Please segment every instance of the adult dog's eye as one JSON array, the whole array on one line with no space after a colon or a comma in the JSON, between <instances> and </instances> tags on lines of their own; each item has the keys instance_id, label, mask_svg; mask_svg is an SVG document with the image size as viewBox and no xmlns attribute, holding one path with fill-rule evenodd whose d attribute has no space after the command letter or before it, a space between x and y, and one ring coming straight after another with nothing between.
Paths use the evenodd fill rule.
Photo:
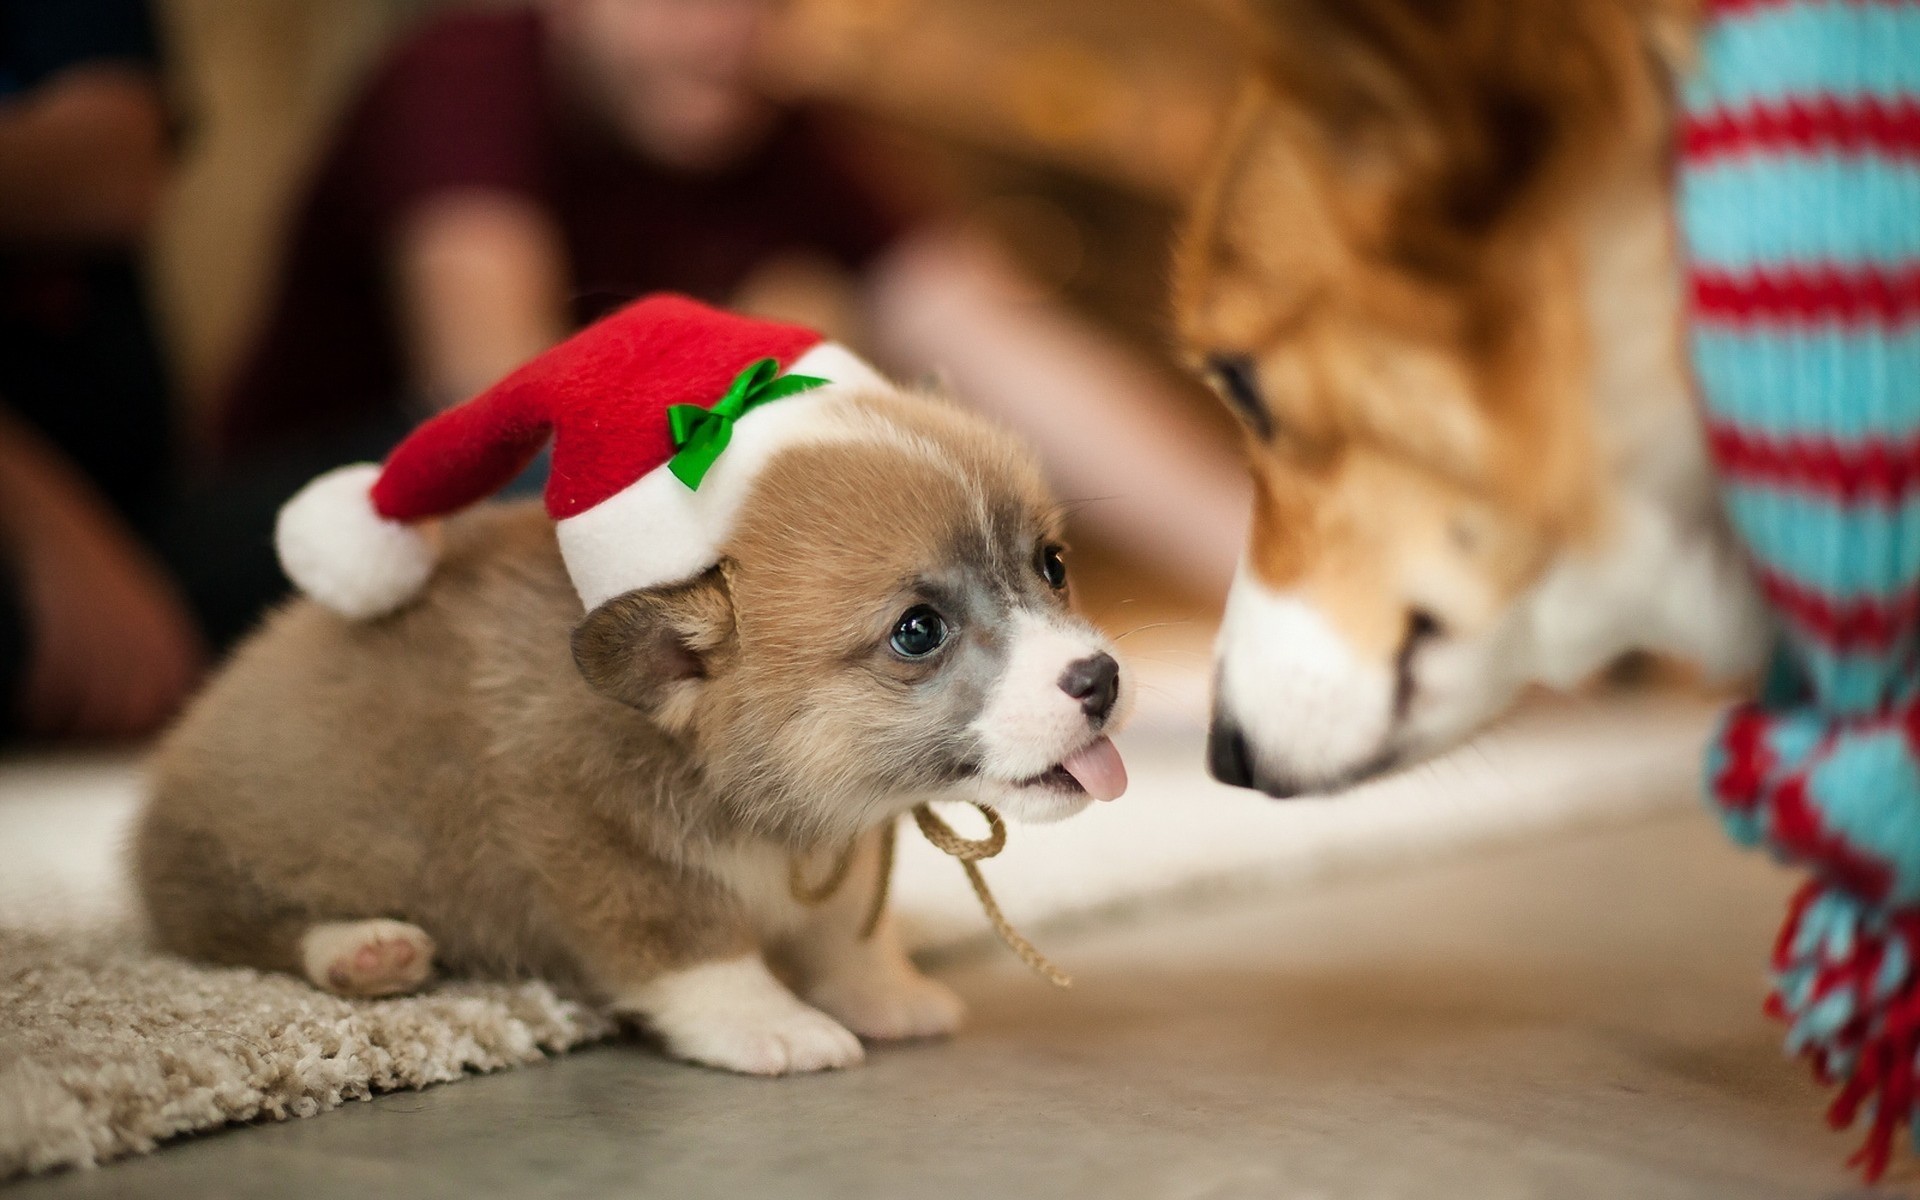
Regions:
<instances>
[{"instance_id":1,"label":"adult dog's eye","mask_svg":"<svg viewBox=\"0 0 1920 1200\"><path fill-rule=\"evenodd\" d=\"M1067 582L1067 569L1064 559L1064 549L1060 545L1048 543L1040 548L1037 561L1037 567L1040 574L1050 587L1056 590L1064 588Z\"/></svg>"},{"instance_id":2,"label":"adult dog's eye","mask_svg":"<svg viewBox=\"0 0 1920 1200\"><path fill-rule=\"evenodd\" d=\"M931 606L919 605L906 611L896 624L890 638L890 646L898 654L907 659L924 658L939 649L947 639L948 627L943 617Z\"/></svg>"},{"instance_id":3,"label":"adult dog's eye","mask_svg":"<svg viewBox=\"0 0 1920 1200\"><path fill-rule=\"evenodd\" d=\"M1221 396L1254 433L1263 438L1271 435L1272 419L1267 408L1259 381L1257 365L1251 357L1243 354L1218 353L1208 356L1205 365L1205 371L1210 381Z\"/></svg>"}]
</instances>

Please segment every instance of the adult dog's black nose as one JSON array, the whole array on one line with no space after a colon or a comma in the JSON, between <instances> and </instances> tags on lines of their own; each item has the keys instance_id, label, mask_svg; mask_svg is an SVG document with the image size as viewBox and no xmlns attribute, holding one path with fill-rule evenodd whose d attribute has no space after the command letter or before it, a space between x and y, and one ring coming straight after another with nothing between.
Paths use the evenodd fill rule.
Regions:
<instances>
[{"instance_id":1,"label":"adult dog's black nose","mask_svg":"<svg viewBox=\"0 0 1920 1200\"><path fill-rule=\"evenodd\" d=\"M1211 725L1208 738L1207 755L1209 773L1218 781L1233 786L1247 788L1254 786L1250 752L1245 735L1230 721L1216 716Z\"/></svg>"},{"instance_id":2,"label":"adult dog's black nose","mask_svg":"<svg viewBox=\"0 0 1920 1200\"><path fill-rule=\"evenodd\" d=\"M1095 719L1104 719L1114 707L1118 693L1119 665L1112 655L1102 652L1074 661L1068 665L1059 679L1059 687L1069 696L1079 701L1083 712Z\"/></svg>"}]
</instances>

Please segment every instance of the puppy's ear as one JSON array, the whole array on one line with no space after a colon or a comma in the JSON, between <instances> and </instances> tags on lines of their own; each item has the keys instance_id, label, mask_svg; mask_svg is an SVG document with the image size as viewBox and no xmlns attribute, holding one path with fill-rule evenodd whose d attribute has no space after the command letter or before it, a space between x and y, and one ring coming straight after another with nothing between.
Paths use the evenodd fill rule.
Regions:
<instances>
[{"instance_id":1,"label":"puppy's ear","mask_svg":"<svg viewBox=\"0 0 1920 1200\"><path fill-rule=\"evenodd\" d=\"M589 684L602 695L658 716L673 726L682 723L693 695L719 668L734 639L734 617L726 571L718 565L692 580L624 593L596 607L572 633L571 646L576 665Z\"/></svg>"}]
</instances>

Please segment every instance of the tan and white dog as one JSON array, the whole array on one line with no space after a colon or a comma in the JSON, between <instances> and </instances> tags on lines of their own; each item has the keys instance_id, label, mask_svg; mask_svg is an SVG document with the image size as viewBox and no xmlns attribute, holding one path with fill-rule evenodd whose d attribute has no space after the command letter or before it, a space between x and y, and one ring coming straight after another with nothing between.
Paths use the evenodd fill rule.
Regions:
<instances>
[{"instance_id":1,"label":"tan and white dog","mask_svg":"<svg viewBox=\"0 0 1920 1200\"><path fill-rule=\"evenodd\" d=\"M276 613L209 686L162 745L134 841L135 879L161 946L192 957L296 973L332 992L367 997L414 991L436 971L545 976L653 1030L670 1054L730 1070L767 1074L848 1066L862 1058L860 1040L944 1034L961 1018L959 999L910 965L885 920L869 922L880 844L897 816L925 800L968 800L1029 821L1060 820L1126 787L1111 741L1132 692L1106 638L1070 611L1056 512L1030 454L1010 438L946 404L876 390L833 398L834 416L859 436L787 445L764 464L714 566L694 577L621 592L585 612L548 516L532 506L483 507L448 522L441 559L418 597L380 619L351 619L304 598ZM827 901L809 906L791 871L819 880L846 846L850 872Z\"/></svg>"},{"instance_id":2,"label":"tan and white dog","mask_svg":"<svg viewBox=\"0 0 1920 1200\"><path fill-rule=\"evenodd\" d=\"M1668 215L1673 66L1684 60L1694 19L1689 0L1256 0L1266 36L1259 75L1248 87L1182 245L1174 302L1183 345L1243 422L1256 492L1253 531L1220 633L1210 767L1218 778L1279 796L1334 789L1453 744L1502 710L1525 684L1571 685L1629 649L1684 656L1717 677L1749 671L1765 644L1762 612L1718 513L1684 368L1680 282Z\"/></svg>"}]
</instances>

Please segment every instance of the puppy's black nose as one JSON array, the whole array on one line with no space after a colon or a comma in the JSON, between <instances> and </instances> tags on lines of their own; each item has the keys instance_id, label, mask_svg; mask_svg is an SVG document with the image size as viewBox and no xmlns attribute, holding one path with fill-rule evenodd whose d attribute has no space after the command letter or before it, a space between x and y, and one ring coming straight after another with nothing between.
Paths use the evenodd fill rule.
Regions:
<instances>
[{"instance_id":1,"label":"puppy's black nose","mask_svg":"<svg viewBox=\"0 0 1920 1200\"><path fill-rule=\"evenodd\" d=\"M1231 786L1249 788L1254 786L1250 752L1245 735L1230 721L1216 716L1209 729L1207 756L1209 773L1217 780Z\"/></svg>"},{"instance_id":2,"label":"puppy's black nose","mask_svg":"<svg viewBox=\"0 0 1920 1200\"><path fill-rule=\"evenodd\" d=\"M1118 692L1119 663L1109 654L1102 652L1069 663L1059 680L1059 687L1069 696L1080 701L1083 712L1095 719L1105 718L1114 707Z\"/></svg>"}]
</instances>

